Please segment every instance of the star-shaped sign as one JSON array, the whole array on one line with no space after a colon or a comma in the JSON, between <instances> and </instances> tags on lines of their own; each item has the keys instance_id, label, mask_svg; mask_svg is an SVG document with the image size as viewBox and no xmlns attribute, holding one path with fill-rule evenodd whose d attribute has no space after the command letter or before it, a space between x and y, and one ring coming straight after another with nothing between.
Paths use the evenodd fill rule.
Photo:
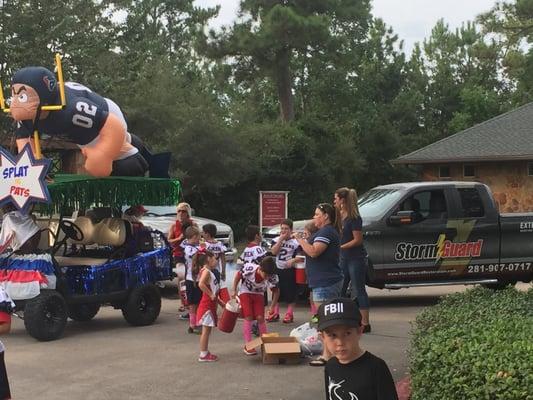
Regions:
<instances>
[{"instance_id":1,"label":"star-shaped sign","mask_svg":"<svg viewBox=\"0 0 533 400\"><path fill-rule=\"evenodd\" d=\"M0 146L0 205L10 202L25 214L32 203L41 202L50 203L50 195L45 180L46 175L50 166L50 160L46 159L35 160L31 148L28 143L24 148L16 157Z\"/></svg>"}]
</instances>

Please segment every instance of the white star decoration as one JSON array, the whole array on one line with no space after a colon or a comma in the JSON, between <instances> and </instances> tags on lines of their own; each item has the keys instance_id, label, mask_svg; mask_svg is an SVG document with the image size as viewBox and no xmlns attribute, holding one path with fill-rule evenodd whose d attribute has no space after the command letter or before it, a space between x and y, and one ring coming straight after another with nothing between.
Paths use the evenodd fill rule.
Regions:
<instances>
[{"instance_id":1,"label":"white star decoration","mask_svg":"<svg viewBox=\"0 0 533 400\"><path fill-rule=\"evenodd\" d=\"M50 160L46 159L36 160L33 155L30 146L28 144L15 158L6 150L0 147L0 204L10 202L22 211L25 212L31 203L38 202L50 202L50 197L47 186L45 182L45 177L50 165Z\"/></svg>"}]
</instances>

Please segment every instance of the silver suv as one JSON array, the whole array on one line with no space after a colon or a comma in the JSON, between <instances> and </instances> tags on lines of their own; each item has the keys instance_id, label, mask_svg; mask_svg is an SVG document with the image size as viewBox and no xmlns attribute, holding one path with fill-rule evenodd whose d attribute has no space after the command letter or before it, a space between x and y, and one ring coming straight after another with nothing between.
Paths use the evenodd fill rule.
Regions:
<instances>
[{"instance_id":1,"label":"silver suv","mask_svg":"<svg viewBox=\"0 0 533 400\"><path fill-rule=\"evenodd\" d=\"M144 225L163 232L167 236L171 225L176 221L176 206L157 206L143 205L149 211L140 219ZM216 239L221 241L227 247L226 258L227 262L231 262L236 260L237 250L234 246L234 236L232 228L228 225L221 222L193 215L192 219L197 223L200 228L204 225L210 223L214 224L217 229Z\"/></svg>"}]
</instances>

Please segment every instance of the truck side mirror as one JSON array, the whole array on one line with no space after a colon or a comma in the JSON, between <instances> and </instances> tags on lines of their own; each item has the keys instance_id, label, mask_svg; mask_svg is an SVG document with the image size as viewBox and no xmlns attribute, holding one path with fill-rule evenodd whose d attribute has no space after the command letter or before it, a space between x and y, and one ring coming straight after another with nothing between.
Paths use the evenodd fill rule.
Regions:
<instances>
[{"instance_id":1,"label":"truck side mirror","mask_svg":"<svg viewBox=\"0 0 533 400\"><path fill-rule=\"evenodd\" d=\"M393 215L389 217L389 224L393 226L409 225L413 223L415 215L415 212L411 210L407 210L409 211L400 211Z\"/></svg>"}]
</instances>

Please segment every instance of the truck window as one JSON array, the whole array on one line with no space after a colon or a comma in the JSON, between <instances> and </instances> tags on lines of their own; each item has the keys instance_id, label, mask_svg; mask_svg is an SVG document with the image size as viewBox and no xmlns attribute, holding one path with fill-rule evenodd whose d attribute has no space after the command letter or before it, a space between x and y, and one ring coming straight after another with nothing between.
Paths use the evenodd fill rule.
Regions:
<instances>
[{"instance_id":1,"label":"truck window","mask_svg":"<svg viewBox=\"0 0 533 400\"><path fill-rule=\"evenodd\" d=\"M429 205L430 191L422 191L414 194L405 199L400 205L399 210L402 211L414 211L414 218L413 223L417 223L422 221L428 217L429 211Z\"/></svg>"},{"instance_id":2,"label":"truck window","mask_svg":"<svg viewBox=\"0 0 533 400\"><path fill-rule=\"evenodd\" d=\"M429 192L429 207L428 214L426 219L446 219L448 214L447 211L446 199L443 190L433 190Z\"/></svg>"},{"instance_id":3,"label":"truck window","mask_svg":"<svg viewBox=\"0 0 533 400\"><path fill-rule=\"evenodd\" d=\"M483 203L480 195L476 188L459 188L458 192L460 196L461 204L461 216L467 218L476 218L485 216L484 210Z\"/></svg>"},{"instance_id":4,"label":"truck window","mask_svg":"<svg viewBox=\"0 0 533 400\"><path fill-rule=\"evenodd\" d=\"M367 218L371 219L380 217L390 209L398 200L403 193L397 189L372 189L365 193L359 198L358 205L360 213L363 219Z\"/></svg>"},{"instance_id":5,"label":"truck window","mask_svg":"<svg viewBox=\"0 0 533 400\"><path fill-rule=\"evenodd\" d=\"M418 192L407 198L400 204L399 211L413 211L415 214L415 218L413 224L427 219L443 219L447 217L447 210L444 192L441 190L427 190L425 191Z\"/></svg>"}]
</instances>

